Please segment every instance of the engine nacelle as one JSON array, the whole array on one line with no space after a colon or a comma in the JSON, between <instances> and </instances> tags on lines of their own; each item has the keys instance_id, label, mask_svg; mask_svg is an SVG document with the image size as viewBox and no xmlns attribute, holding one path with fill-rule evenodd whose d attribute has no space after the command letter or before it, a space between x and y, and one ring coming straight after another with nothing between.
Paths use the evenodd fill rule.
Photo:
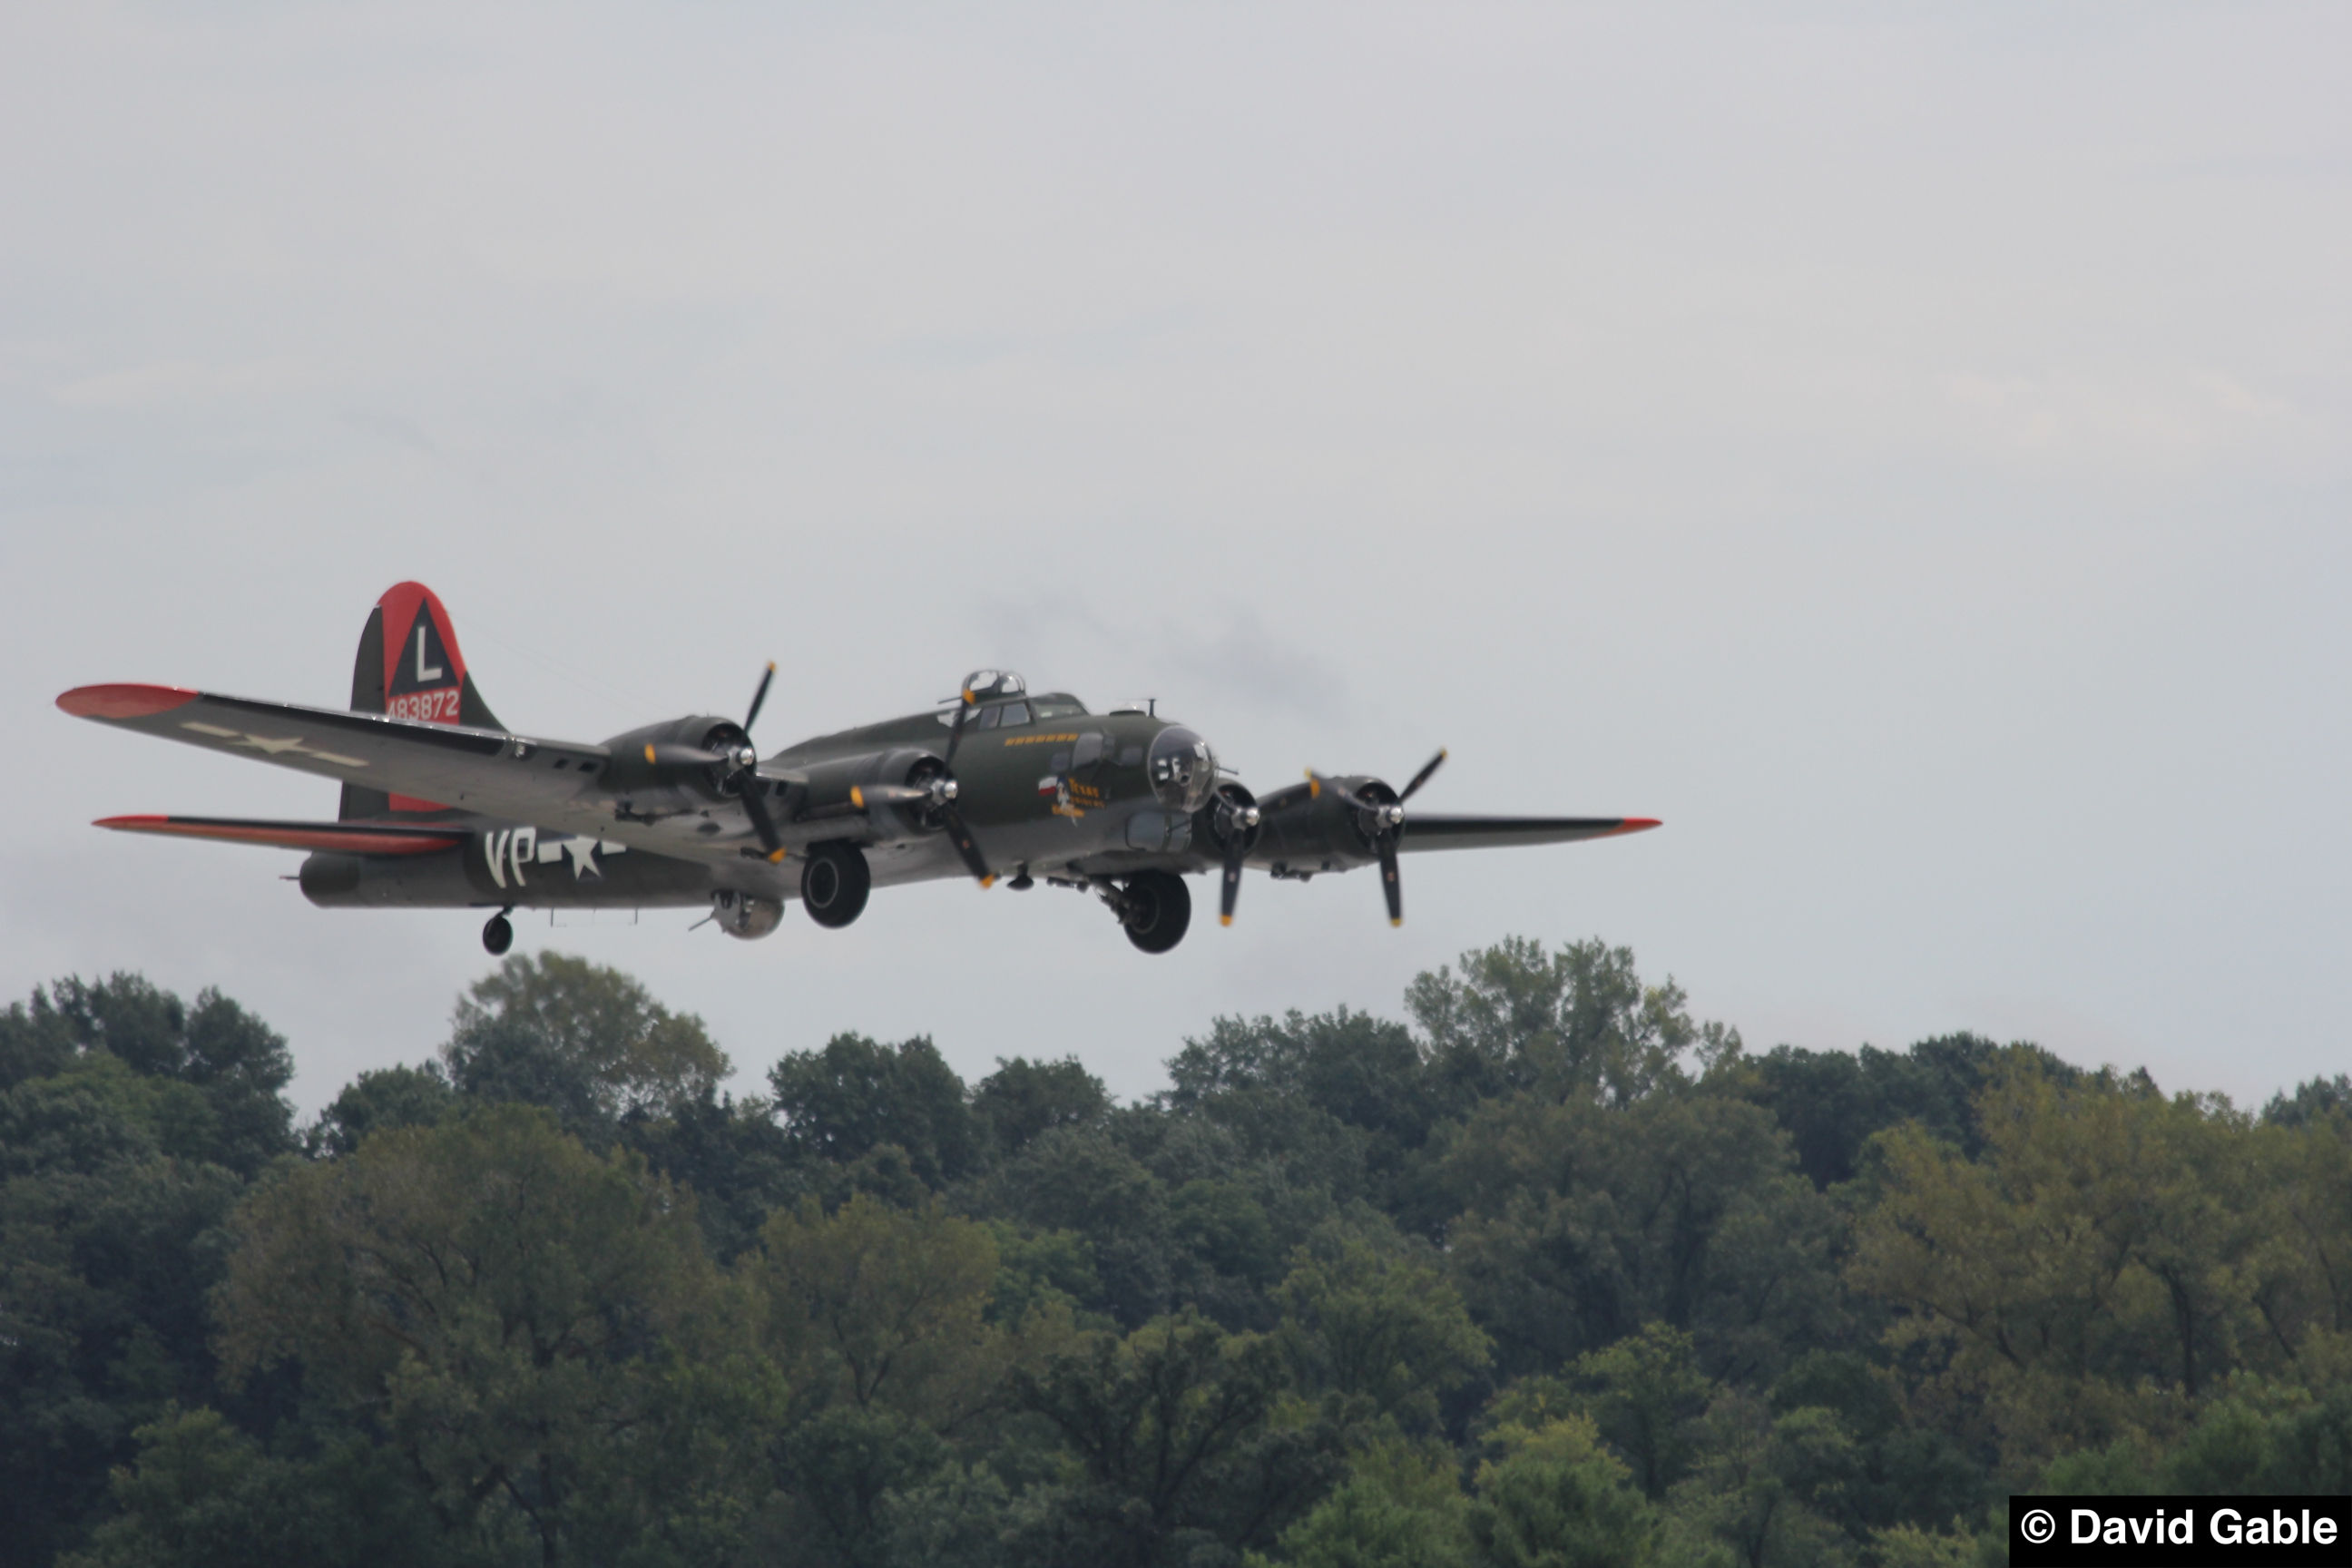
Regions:
<instances>
[{"instance_id":1,"label":"engine nacelle","mask_svg":"<svg viewBox=\"0 0 2352 1568\"><path fill-rule=\"evenodd\" d=\"M682 766L658 759L664 748L676 747L730 755L751 743L742 726L727 717L692 716L625 732L604 742L612 756L603 773L604 787L637 811L656 805L675 809L715 805L728 798L725 783L730 770L722 765Z\"/></svg>"},{"instance_id":2,"label":"engine nacelle","mask_svg":"<svg viewBox=\"0 0 2352 1568\"><path fill-rule=\"evenodd\" d=\"M861 798L852 794L862 786L905 785L922 787L948 771L932 752L916 748L899 747L832 760L800 770L806 783L795 787L793 796L800 821L822 821L832 818L862 817L876 838L895 838L908 831L929 832L938 827L928 808L919 804L893 806L859 804Z\"/></svg>"},{"instance_id":3,"label":"engine nacelle","mask_svg":"<svg viewBox=\"0 0 2352 1568\"><path fill-rule=\"evenodd\" d=\"M1319 787L1307 784L1291 785L1260 802L1261 820L1258 841L1250 852L1250 863L1265 866L1275 876L1300 876L1341 871L1377 861L1374 841L1359 809L1342 797L1346 791L1372 805L1389 805L1397 799L1394 790L1381 780L1364 774L1323 780Z\"/></svg>"},{"instance_id":4,"label":"engine nacelle","mask_svg":"<svg viewBox=\"0 0 2352 1568\"><path fill-rule=\"evenodd\" d=\"M1265 833L1256 815L1258 804L1250 791L1233 778L1218 779L1210 801L1192 816L1192 843L1211 858L1221 860L1237 839L1245 857L1256 848Z\"/></svg>"}]
</instances>

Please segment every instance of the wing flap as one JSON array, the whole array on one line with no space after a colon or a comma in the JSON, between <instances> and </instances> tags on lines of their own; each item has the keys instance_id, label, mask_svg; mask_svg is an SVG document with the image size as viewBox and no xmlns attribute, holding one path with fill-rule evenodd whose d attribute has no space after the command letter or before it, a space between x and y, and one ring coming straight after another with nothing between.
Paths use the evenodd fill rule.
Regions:
<instances>
[{"instance_id":1,"label":"wing flap","mask_svg":"<svg viewBox=\"0 0 2352 1568\"><path fill-rule=\"evenodd\" d=\"M291 849L334 851L352 854L401 856L422 855L463 846L467 835L446 829L409 825L350 822L332 823L138 815L101 818L92 825L111 830L251 844Z\"/></svg>"},{"instance_id":2,"label":"wing flap","mask_svg":"<svg viewBox=\"0 0 2352 1568\"><path fill-rule=\"evenodd\" d=\"M1510 816L1446 816L1414 812L1409 816L1398 848L1404 851L1516 847L1573 842L1644 831L1661 826L1657 819Z\"/></svg>"}]
</instances>

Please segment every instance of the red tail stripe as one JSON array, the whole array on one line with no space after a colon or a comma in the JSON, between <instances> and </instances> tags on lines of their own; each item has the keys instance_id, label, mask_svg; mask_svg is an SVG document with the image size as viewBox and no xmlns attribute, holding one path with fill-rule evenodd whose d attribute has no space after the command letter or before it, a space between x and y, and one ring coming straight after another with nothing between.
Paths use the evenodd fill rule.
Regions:
<instances>
[{"instance_id":1,"label":"red tail stripe","mask_svg":"<svg viewBox=\"0 0 2352 1568\"><path fill-rule=\"evenodd\" d=\"M446 685L462 687L467 668L449 615L436 594L422 583L411 581L396 584L383 594L378 602L383 612L383 666L382 691L388 700L399 659L412 654L415 645L411 634L420 601L427 609L435 629L447 655Z\"/></svg>"}]
</instances>

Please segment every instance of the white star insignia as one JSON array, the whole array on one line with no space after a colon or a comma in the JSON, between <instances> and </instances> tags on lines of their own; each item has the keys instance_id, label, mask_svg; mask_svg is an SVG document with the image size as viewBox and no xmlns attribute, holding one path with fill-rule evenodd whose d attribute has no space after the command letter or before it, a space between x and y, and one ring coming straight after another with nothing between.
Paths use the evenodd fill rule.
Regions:
<instances>
[{"instance_id":1,"label":"white star insignia","mask_svg":"<svg viewBox=\"0 0 2352 1568\"><path fill-rule=\"evenodd\" d=\"M233 747L254 750L272 757L289 753L343 767L360 768L369 764L362 759L307 747L300 737L274 738L245 732L195 721L186 721L182 728L227 741Z\"/></svg>"}]
</instances>

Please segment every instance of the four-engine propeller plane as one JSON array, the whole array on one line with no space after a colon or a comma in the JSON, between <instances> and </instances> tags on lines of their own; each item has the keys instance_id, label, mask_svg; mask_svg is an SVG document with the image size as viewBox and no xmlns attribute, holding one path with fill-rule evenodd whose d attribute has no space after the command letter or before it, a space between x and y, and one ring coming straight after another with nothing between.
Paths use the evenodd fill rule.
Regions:
<instances>
[{"instance_id":1,"label":"four-engine propeller plane","mask_svg":"<svg viewBox=\"0 0 2352 1568\"><path fill-rule=\"evenodd\" d=\"M343 785L338 821L312 822L151 816L109 816L100 827L307 849L299 884L320 906L491 908L483 944L495 955L510 946L514 909L704 907L731 936L766 936L795 898L820 926L846 927L863 911L871 888L963 875L1023 889L1038 880L1099 894L1142 952L1166 952L1184 936L1191 916L1186 874L1219 872L1221 919L1231 924L1244 868L1289 879L1378 865L1391 924L1402 921L1399 852L1559 843L1654 828L1653 819L1408 815L1405 805L1446 758L1442 750L1400 791L1373 775L1317 775L1258 799L1220 764L1202 737L1137 703L1097 714L1066 693L1034 694L1011 672L977 671L941 709L800 742L762 760L750 737L775 676L771 664L742 720L700 715L652 725L593 744L510 732L492 715L467 670L447 611L425 585L404 582L383 595L362 634L349 712L135 683L80 687L57 699L68 714L332 778Z\"/></svg>"}]
</instances>

